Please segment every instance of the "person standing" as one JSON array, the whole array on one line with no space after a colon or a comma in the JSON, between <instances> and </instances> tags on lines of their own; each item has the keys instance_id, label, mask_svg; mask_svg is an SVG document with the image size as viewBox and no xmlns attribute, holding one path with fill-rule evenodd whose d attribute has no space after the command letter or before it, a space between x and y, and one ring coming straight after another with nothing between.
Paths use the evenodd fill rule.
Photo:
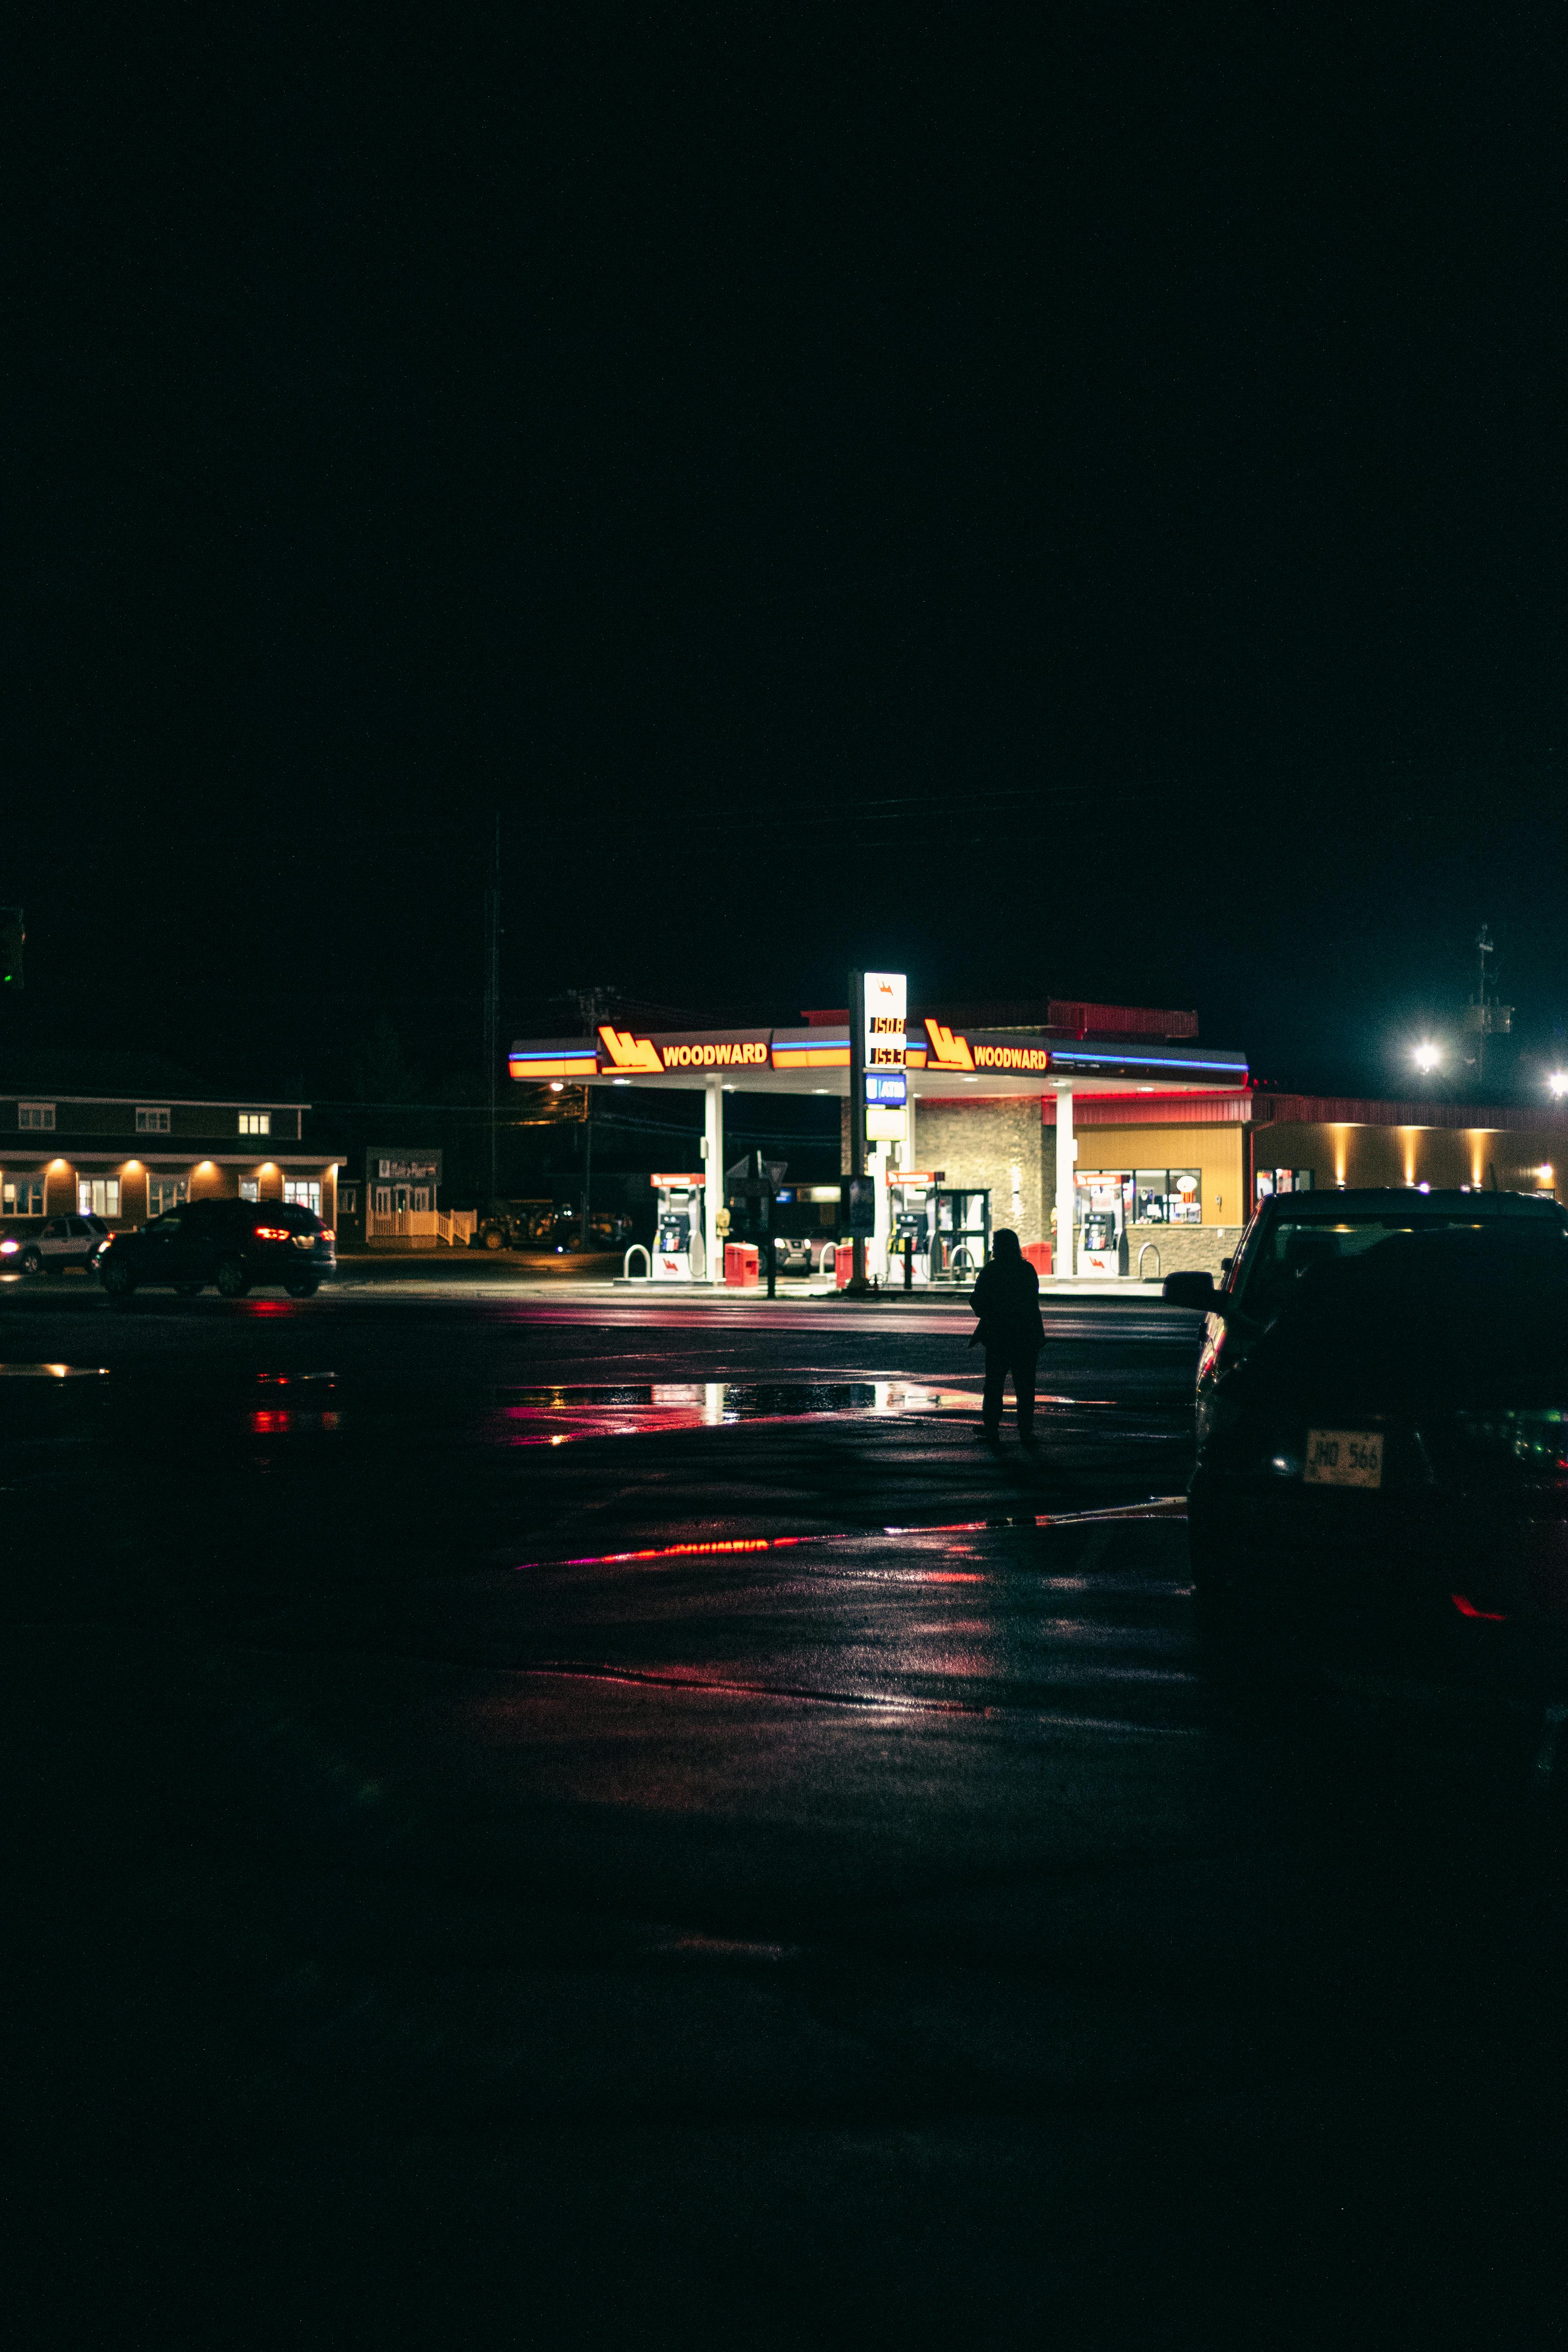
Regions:
<instances>
[{"instance_id":1,"label":"person standing","mask_svg":"<svg viewBox=\"0 0 1568 2352\"><path fill-rule=\"evenodd\" d=\"M1020 1442L1032 1447L1037 1360L1045 1337L1039 1305L1039 1281L1035 1266L1024 1258L1016 1232L1003 1228L992 1235L992 1256L976 1281L970 1303L980 1320L969 1344L984 1346L985 1362L982 1434L987 1444L999 1444L1005 1384L1009 1373L1013 1380Z\"/></svg>"}]
</instances>

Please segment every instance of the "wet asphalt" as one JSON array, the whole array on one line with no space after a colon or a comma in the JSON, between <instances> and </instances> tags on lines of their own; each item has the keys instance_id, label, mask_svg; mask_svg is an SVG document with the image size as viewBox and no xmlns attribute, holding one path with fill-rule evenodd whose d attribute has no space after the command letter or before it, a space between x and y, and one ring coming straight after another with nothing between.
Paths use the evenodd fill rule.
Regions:
<instances>
[{"instance_id":1,"label":"wet asphalt","mask_svg":"<svg viewBox=\"0 0 1568 2352\"><path fill-rule=\"evenodd\" d=\"M0 1287L0 1491L5 1506L10 2116L24 2184L12 2204L34 2340L149 2343L195 2325L217 2342L937 2341L962 2326L1000 2342L1305 2342L1329 2327L1503 2332L1552 2279L1563 2184L1563 1924L1551 1842L1510 1761L1341 1696L1288 1718L1236 1707L1206 1686L1193 1639L1181 1496L1189 1466L1193 1321L1147 1304L1055 1301L1040 1370L1042 1453L977 1444L978 1370L963 1314L900 1303L701 1307L616 1295L433 1297L368 1289L299 1302L142 1296L123 1312L74 1278Z\"/></svg>"}]
</instances>

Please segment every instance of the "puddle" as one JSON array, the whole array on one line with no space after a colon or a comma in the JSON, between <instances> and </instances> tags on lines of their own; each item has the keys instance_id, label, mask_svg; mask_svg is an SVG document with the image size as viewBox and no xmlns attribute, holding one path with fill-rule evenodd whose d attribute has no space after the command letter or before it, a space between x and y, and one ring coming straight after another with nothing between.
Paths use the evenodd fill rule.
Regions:
<instances>
[{"instance_id":1,"label":"puddle","mask_svg":"<svg viewBox=\"0 0 1568 2352\"><path fill-rule=\"evenodd\" d=\"M711 1423L844 1412L902 1412L979 1408L979 1391L887 1378L848 1381L662 1382L510 1387L500 1392L509 1411L519 1413L608 1409L689 1413Z\"/></svg>"},{"instance_id":2,"label":"puddle","mask_svg":"<svg viewBox=\"0 0 1568 2352\"><path fill-rule=\"evenodd\" d=\"M514 1443L559 1445L578 1437L852 1415L877 1416L956 1414L978 1416L983 1402L980 1386L882 1377L842 1379L598 1383L510 1386L493 1391ZM1112 1400L1039 1393L1039 1407L1110 1406Z\"/></svg>"}]
</instances>

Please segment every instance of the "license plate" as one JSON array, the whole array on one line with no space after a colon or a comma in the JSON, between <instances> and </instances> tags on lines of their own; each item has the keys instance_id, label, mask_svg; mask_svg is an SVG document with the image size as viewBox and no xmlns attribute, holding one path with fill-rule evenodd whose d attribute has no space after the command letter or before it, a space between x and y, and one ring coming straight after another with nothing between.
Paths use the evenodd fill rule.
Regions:
<instances>
[{"instance_id":1,"label":"license plate","mask_svg":"<svg viewBox=\"0 0 1568 2352\"><path fill-rule=\"evenodd\" d=\"M1382 1433L1311 1429L1308 1433L1303 1475L1305 1483L1378 1488L1382 1478Z\"/></svg>"}]
</instances>

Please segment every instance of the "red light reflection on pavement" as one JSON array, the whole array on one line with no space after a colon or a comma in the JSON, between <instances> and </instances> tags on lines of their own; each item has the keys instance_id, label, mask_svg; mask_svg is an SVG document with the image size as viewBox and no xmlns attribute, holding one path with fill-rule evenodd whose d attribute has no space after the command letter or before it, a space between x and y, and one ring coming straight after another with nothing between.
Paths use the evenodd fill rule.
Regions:
<instances>
[{"instance_id":1,"label":"red light reflection on pavement","mask_svg":"<svg viewBox=\"0 0 1568 2352\"><path fill-rule=\"evenodd\" d=\"M596 1556L571 1559L552 1564L561 1566L594 1566L620 1564L650 1559L710 1554L765 1552L792 1547L808 1541L836 1540L843 1538L787 1536L784 1537L707 1540ZM543 1562L519 1563L520 1568L542 1566Z\"/></svg>"},{"instance_id":2,"label":"red light reflection on pavement","mask_svg":"<svg viewBox=\"0 0 1568 2352\"><path fill-rule=\"evenodd\" d=\"M553 1560L532 1559L515 1563L516 1572L581 1566L592 1568L705 1555L750 1553L757 1554L811 1545L873 1542L878 1537L926 1538L1027 1528L1037 1528L1186 1517L1184 1496L1152 1496L1145 1503L1075 1512L1003 1515L970 1522L873 1528L808 1534L713 1539ZM951 1580L984 1580L977 1575L961 1571L910 1571L934 1580L943 1574Z\"/></svg>"}]
</instances>

